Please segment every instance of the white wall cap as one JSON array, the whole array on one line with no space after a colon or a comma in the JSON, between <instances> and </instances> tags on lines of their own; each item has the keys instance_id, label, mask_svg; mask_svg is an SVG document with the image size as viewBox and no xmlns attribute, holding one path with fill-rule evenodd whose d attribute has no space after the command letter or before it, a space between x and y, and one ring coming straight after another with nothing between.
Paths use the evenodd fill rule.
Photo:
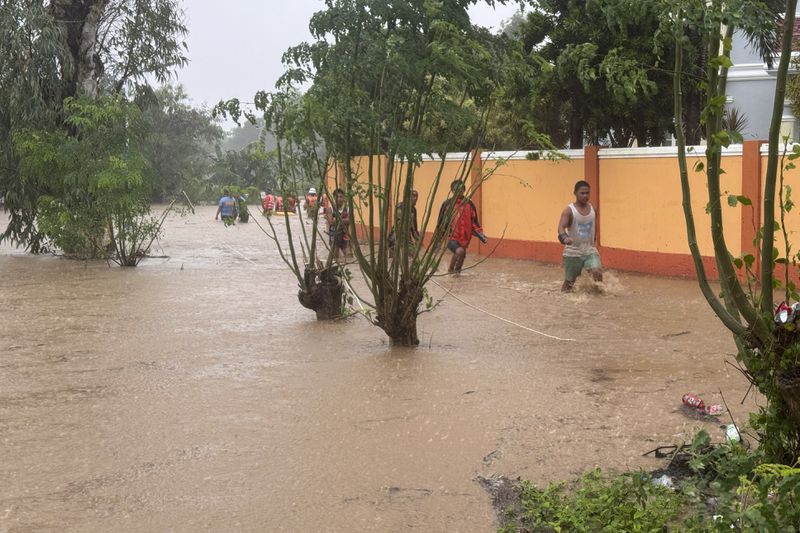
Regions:
<instances>
[{"instance_id":1,"label":"white wall cap","mask_svg":"<svg viewBox=\"0 0 800 533\"><path fill-rule=\"evenodd\" d=\"M760 155L764 156L768 155L769 151L769 146L766 142L760 146ZM794 145L799 143L790 143L787 147L787 156L792 150ZM781 143L779 147L779 151L778 152L779 156L783 153L783 144Z\"/></svg>"},{"instance_id":2,"label":"white wall cap","mask_svg":"<svg viewBox=\"0 0 800 533\"><path fill-rule=\"evenodd\" d=\"M584 149L566 149L556 151L538 150L499 151L485 151L481 155L483 161L503 159L514 160L527 160L530 153L539 153L539 160L560 159L560 156L565 156L570 159L584 159Z\"/></svg>"},{"instance_id":3,"label":"white wall cap","mask_svg":"<svg viewBox=\"0 0 800 533\"><path fill-rule=\"evenodd\" d=\"M471 153L465 152L453 152L445 154L445 161L463 161L467 160ZM437 155L429 156L431 155L424 154L420 157L422 161L441 161L441 158ZM395 159L398 160L398 158Z\"/></svg>"},{"instance_id":4,"label":"white wall cap","mask_svg":"<svg viewBox=\"0 0 800 533\"><path fill-rule=\"evenodd\" d=\"M629 158L633 159L642 158L658 158L677 157L678 151L677 146L663 146L659 147L616 148L610 148L600 149L598 155L600 159L622 159ZM692 147L687 146L686 157L705 156L706 145ZM742 151L742 144L735 144L723 149L722 156L730 156L741 155ZM691 147L693 151L689 151Z\"/></svg>"}]
</instances>

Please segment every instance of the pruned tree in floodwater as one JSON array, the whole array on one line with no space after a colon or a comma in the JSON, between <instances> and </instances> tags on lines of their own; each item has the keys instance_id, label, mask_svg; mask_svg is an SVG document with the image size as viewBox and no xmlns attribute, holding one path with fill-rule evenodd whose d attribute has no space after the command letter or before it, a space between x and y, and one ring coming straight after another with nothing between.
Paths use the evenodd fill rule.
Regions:
<instances>
[{"instance_id":1,"label":"pruned tree in floodwater","mask_svg":"<svg viewBox=\"0 0 800 533\"><path fill-rule=\"evenodd\" d=\"M313 103L290 91L271 94L259 93L256 97L256 107L264 111L265 127L275 133L278 173L277 177L278 189L286 204L289 198L301 196L308 182L314 183L322 199L325 189L326 177L331 163L327 157L312 122ZM320 203L306 207L306 216L300 206L296 204L296 215L300 231L293 230L288 210L284 210L283 215L288 250L282 249L271 218L267 218L272 234L282 258L298 279L299 289L298 298L303 307L314 310L319 320L337 318L343 315L345 274L343 267L335 259L335 255L327 244L320 227ZM299 244L300 258L295 241ZM305 224L307 216L310 228Z\"/></svg>"},{"instance_id":2,"label":"pruned tree in floodwater","mask_svg":"<svg viewBox=\"0 0 800 533\"><path fill-rule=\"evenodd\" d=\"M781 282L774 269L777 263L789 268L792 253L786 238L783 252L775 246L775 232L783 228L783 213L791 208L791 203L783 202L778 206L779 218L775 212L776 186L785 169L780 167L780 126L788 68L792 51L792 38L797 0L754 2L746 0L712 0L705 2L670 0L664 12L668 14L667 26L676 38L674 92L675 118L684 211L689 245L703 295L724 325L732 332L738 348L737 357L744 374L767 399L767 405L750 419L759 435L762 449L776 461L793 462L800 456L800 336L793 325L776 324L774 320L773 290L781 289L787 298L798 299L796 284L786 276ZM740 195L724 199L720 184L722 149L740 138L723 127L723 119L732 37L735 30L742 31L770 65L775 53L780 52L769 142L769 150L761 215L763 223L756 242L760 247L760 277L750 270L759 261L752 255L733 257L726 244L723 228L723 207L727 202L751 204L751 200ZM694 170L705 173L709 198L707 209L711 218L711 231L721 295L717 295L709 283L697 243L687 165L681 94L683 69L683 52L688 43L686 34L697 31L704 37L709 59L703 82L707 95L703 118L706 140L705 163L698 162Z\"/></svg>"},{"instance_id":3,"label":"pruned tree in floodwater","mask_svg":"<svg viewBox=\"0 0 800 533\"><path fill-rule=\"evenodd\" d=\"M263 112L264 128L274 137L276 166L276 193L283 198L284 210L274 215L266 214L265 223L257 222L271 240L275 242L280 257L297 279L299 288L298 299L303 306L314 311L319 321L341 317L345 308L345 271L331 251L321 230L319 204L307 206L305 214L298 204L291 214L286 205L290 198L298 198L309 184L315 186L322 199L331 162L326 155L324 147L313 126L313 101L291 90L284 90L272 93L260 92L255 95L255 108ZM233 99L218 103L213 112L231 117L238 122L243 113L238 100ZM256 117L250 112L244 112L246 118L255 125Z\"/></svg>"},{"instance_id":4,"label":"pruned tree in floodwater","mask_svg":"<svg viewBox=\"0 0 800 533\"><path fill-rule=\"evenodd\" d=\"M410 346L418 345L417 316L425 310L426 284L435 274L444 252L453 211L448 209L438 232L434 227L439 209L437 191L448 191L452 180L469 180L492 94L501 76L503 47L500 39L471 24L467 10L476 0L410 1L397 3L374 0L327 0L326 9L313 15L309 28L317 41L291 48L283 58L290 66L281 83L294 87L311 81L306 97L313 103L315 129L337 163L335 184L346 191L351 243L362 239L362 246L353 246L353 255L369 291L358 298L370 309L365 313L371 322L385 331L393 345ZM428 195L420 197L419 230L426 240L412 236L412 192L416 189L415 176L424 158L435 156L441 162ZM457 150L467 153L457 171L445 171L446 153ZM389 239L393 225L396 239L392 253ZM481 177L468 183L470 193ZM395 213L400 204L407 207Z\"/></svg>"}]
</instances>

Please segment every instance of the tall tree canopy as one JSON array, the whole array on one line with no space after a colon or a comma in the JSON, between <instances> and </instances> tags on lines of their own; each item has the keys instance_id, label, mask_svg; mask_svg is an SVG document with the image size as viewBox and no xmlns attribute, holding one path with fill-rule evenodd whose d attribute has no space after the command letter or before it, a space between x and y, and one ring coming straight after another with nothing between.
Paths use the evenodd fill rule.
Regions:
<instances>
[{"instance_id":1,"label":"tall tree canopy","mask_svg":"<svg viewBox=\"0 0 800 533\"><path fill-rule=\"evenodd\" d=\"M94 98L99 96L132 91L136 85L146 84L148 75L163 82L174 68L185 63L185 46L182 41L186 31L178 0L0 0L0 139L0 193L10 214L9 226L0 238L24 245L33 252L41 250L43 236L36 230L37 199L52 192L51 178L31 176L21 179L13 138L21 129L66 130L74 134L77 128L66 123L63 108L64 99L72 96Z\"/></svg>"},{"instance_id":2,"label":"tall tree canopy","mask_svg":"<svg viewBox=\"0 0 800 533\"><path fill-rule=\"evenodd\" d=\"M663 4L660 0L539 0L523 22L515 24L514 33L520 44L529 68L520 70L507 87L505 100L513 130L521 119L531 120L535 129L548 133L557 146L568 142L571 148L581 148L585 142L627 147L635 140L641 145L660 143L671 129L672 115L663 103L671 97L671 83L668 71L659 57L658 48L666 44L658 32Z\"/></svg>"},{"instance_id":3,"label":"tall tree canopy","mask_svg":"<svg viewBox=\"0 0 800 533\"><path fill-rule=\"evenodd\" d=\"M203 178L209 174L214 163L213 157L216 145L223 141L224 132L212 117L210 110L193 108L187 101L187 96L182 87L163 86L154 92L147 91L136 100L143 112L143 119L149 131L142 143L143 153L149 162L155 178L154 200L164 200L179 195L181 190Z\"/></svg>"}]
</instances>

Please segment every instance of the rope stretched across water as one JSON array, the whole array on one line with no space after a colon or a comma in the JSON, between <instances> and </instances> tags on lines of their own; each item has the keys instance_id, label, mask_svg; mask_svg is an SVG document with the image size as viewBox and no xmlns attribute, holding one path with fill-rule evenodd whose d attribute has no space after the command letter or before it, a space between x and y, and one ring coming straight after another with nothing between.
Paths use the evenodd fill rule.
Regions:
<instances>
[{"instance_id":1,"label":"rope stretched across water","mask_svg":"<svg viewBox=\"0 0 800 533\"><path fill-rule=\"evenodd\" d=\"M449 295L463 304L477 311L530 332L552 339L565 342L575 342L577 339L563 338L545 333L523 325L502 317L480 308L458 297L449 289L432 279L430 281L444 290ZM257 264L237 250L223 243L223 246L236 253L249 262L255 265ZM348 288L360 305L362 305L356 294L346 281L342 278L346 287Z\"/></svg>"},{"instance_id":2,"label":"rope stretched across water","mask_svg":"<svg viewBox=\"0 0 800 533\"><path fill-rule=\"evenodd\" d=\"M443 286L431 278L432 282L447 292L446 293L463 304L475 310L492 317L523 329L548 338L560 341L569 342L576 342L576 339L567 338L563 338L548 334L523 325L502 317L480 308L464 300L453 294L451 290Z\"/></svg>"},{"instance_id":3,"label":"rope stretched across water","mask_svg":"<svg viewBox=\"0 0 800 533\"><path fill-rule=\"evenodd\" d=\"M235 253L242 257L245 260L249 262L254 265L259 266L259 265L250 259L242 253L239 251L226 244L222 244L222 246Z\"/></svg>"}]
</instances>

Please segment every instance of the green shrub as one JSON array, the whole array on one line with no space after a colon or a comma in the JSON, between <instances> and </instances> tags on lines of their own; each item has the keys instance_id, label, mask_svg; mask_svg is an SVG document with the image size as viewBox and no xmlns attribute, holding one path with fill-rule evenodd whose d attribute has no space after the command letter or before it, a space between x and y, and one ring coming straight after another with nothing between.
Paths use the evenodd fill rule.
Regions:
<instances>
[{"instance_id":1,"label":"green shrub","mask_svg":"<svg viewBox=\"0 0 800 533\"><path fill-rule=\"evenodd\" d=\"M568 487L563 484L550 484L546 490L538 489L528 482L522 481L519 505L508 509L506 522L500 529L501 533L588 532L602 531L647 532L677 531L682 532L800 532L800 464L795 467L764 462L767 453L760 449L750 451L737 442L712 446L708 433L700 430L684 453L691 475L684 480L675 480L675 490L654 483L650 475L639 473L629 473L613 476L603 476L599 470L590 471Z\"/></svg>"},{"instance_id":2,"label":"green shrub","mask_svg":"<svg viewBox=\"0 0 800 533\"><path fill-rule=\"evenodd\" d=\"M51 196L41 196L38 201L39 214L37 220L37 224L40 232L48 238L48 248L53 246L61 250L65 255L79 259L91 259L105 256L102 246L102 239L105 232L102 223L93 211L89 209L83 210L72 209L63 201Z\"/></svg>"},{"instance_id":3,"label":"green shrub","mask_svg":"<svg viewBox=\"0 0 800 533\"><path fill-rule=\"evenodd\" d=\"M795 532L800 531L800 468L763 462L766 453L762 449L748 450L736 443L710 447L708 434L702 430L696 436L690 448L691 459L688 464L696 474L683 484L681 490L688 502L694 506L694 513L684 521L685 531L722 531Z\"/></svg>"},{"instance_id":4,"label":"green shrub","mask_svg":"<svg viewBox=\"0 0 800 533\"><path fill-rule=\"evenodd\" d=\"M662 531L664 525L676 520L682 508L683 502L682 495L668 488L653 483L651 476L643 473L628 473L607 478L598 469L585 473L569 491L564 485L550 484L547 489L541 490L524 481L520 498L524 514L519 517L511 516L509 522L499 530L504 533L521 531L538 532L559 532L563 531L586 532L639 532Z\"/></svg>"},{"instance_id":5,"label":"green shrub","mask_svg":"<svg viewBox=\"0 0 800 533\"><path fill-rule=\"evenodd\" d=\"M106 97L95 101L84 98L68 98L64 100L65 122L70 131L56 131L22 130L15 135L15 147L19 158L21 179L36 183L47 183L49 194L40 196L37 206L41 211L38 222L40 231L56 246L68 254L86 258L105 257L123 266L135 266L160 232L160 222L150 214L151 179L150 167L138 148L145 133L138 106L119 97Z\"/></svg>"}]
</instances>

